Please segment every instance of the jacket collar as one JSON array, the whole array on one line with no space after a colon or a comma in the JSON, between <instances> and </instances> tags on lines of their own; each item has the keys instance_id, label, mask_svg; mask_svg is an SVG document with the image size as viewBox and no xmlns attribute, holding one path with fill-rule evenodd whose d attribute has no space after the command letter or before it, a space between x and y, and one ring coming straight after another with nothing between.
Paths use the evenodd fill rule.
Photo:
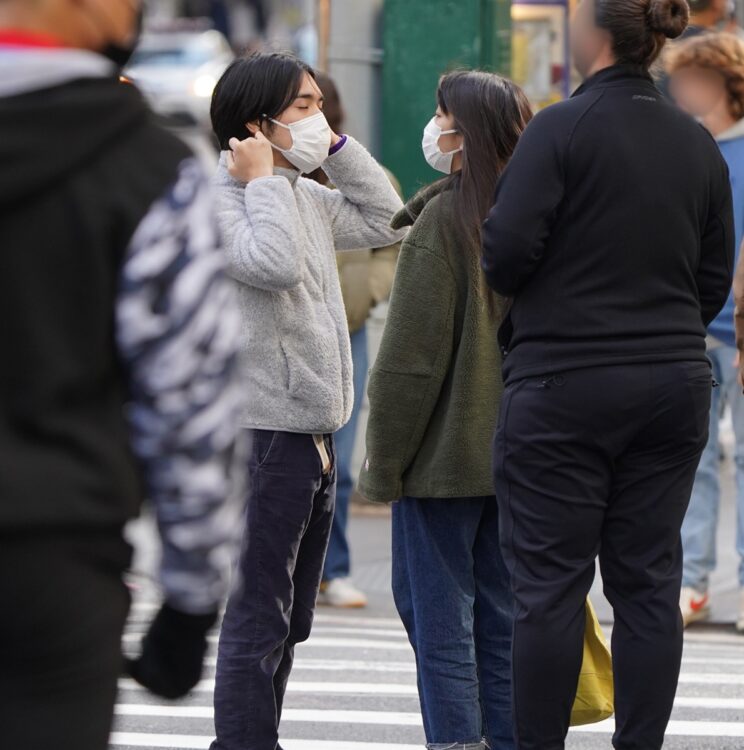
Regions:
<instances>
[{"instance_id":1,"label":"jacket collar","mask_svg":"<svg viewBox=\"0 0 744 750\"><path fill-rule=\"evenodd\" d=\"M600 70L589 78L571 95L575 97L594 89L631 83L645 85L657 89L649 72L640 66L618 64Z\"/></svg>"},{"instance_id":2,"label":"jacket collar","mask_svg":"<svg viewBox=\"0 0 744 750\"><path fill-rule=\"evenodd\" d=\"M408 202L393 218L391 222L391 227L397 230L413 225L426 207L429 202L446 189L447 178L443 178L434 183L427 186L414 195Z\"/></svg>"},{"instance_id":3,"label":"jacket collar","mask_svg":"<svg viewBox=\"0 0 744 750\"><path fill-rule=\"evenodd\" d=\"M227 163L227 151L221 151L218 164L215 180L217 184L223 184L242 185L239 181L234 179L229 173ZM285 178L289 181L293 188L296 187L300 174L298 170L279 167L274 167L274 176L280 176Z\"/></svg>"}]
</instances>

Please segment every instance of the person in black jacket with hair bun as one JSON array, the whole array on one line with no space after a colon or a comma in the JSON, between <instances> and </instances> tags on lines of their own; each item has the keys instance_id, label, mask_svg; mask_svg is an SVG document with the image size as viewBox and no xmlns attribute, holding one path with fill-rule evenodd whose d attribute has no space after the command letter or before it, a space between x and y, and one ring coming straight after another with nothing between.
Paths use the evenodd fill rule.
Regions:
<instances>
[{"instance_id":1,"label":"person in black jacket with hair bun","mask_svg":"<svg viewBox=\"0 0 744 750\"><path fill-rule=\"evenodd\" d=\"M732 204L727 168L714 141L703 128L664 99L647 72L668 39L678 37L687 25L689 10L685 0L583 0L573 20L574 59L585 81L571 99L542 111L528 126L497 188L494 205L484 227L483 268L494 291L513 299L510 314L501 331L506 386L495 444L495 481L503 523L502 542L516 599L513 660L516 745L519 750L563 749L581 664L586 598L595 574L595 559L599 556L606 594L614 609L613 649L617 721L614 748L660 749L674 700L682 652L680 528L690 497L695 471L707 437L712 380L705 347L706 326L722 309L730 290L734 252Z\"/></svg>"}]
</instances>

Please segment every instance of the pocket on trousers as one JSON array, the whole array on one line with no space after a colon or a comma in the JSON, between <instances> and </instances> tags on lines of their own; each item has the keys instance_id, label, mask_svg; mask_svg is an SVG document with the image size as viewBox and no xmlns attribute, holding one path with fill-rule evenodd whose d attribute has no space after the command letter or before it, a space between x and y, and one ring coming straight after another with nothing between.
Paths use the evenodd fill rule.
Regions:
<instances>
[{"instance_id":1,"label":"pocket on trousers","mask_svg":"<svg viewBox=\"0 0 744 750\"><path fill-rule=\"evenodd\" d=\"M266 465L274 451L277 441L278 432L266 430L253 430L254 450L254 454L257 466L260 468Z\"/></svg>"}]
</instances>

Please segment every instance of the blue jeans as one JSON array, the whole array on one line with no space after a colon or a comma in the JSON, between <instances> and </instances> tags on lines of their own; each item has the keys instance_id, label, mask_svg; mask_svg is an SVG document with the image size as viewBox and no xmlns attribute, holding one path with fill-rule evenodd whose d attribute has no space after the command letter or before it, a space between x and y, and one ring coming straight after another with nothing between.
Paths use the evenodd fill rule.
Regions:
<instances>
[{"instance_id":1,"label":"blue jeans","mask_svg":"<svg viewBox=\"0 0 744 750\"><path fill-rule=\"evenodd\" d=\"M332 518L335 495L335 469L328 474L323 473L321 460L312 435L253 430L245 529L238 566L240 583L230 595L220 633L214 699L216 738L210 750L276 750L284 697L293 662L294 646L309 638ZM332 462L334 458L332 435L326 438Z\"/></svg>"},{"instance_id":2,"label":"blue jeans","mask_svg":"<svg viewBox=\"0 0 744 750\"><path fill-rule=\"evenodd\" d=\"M494 497L439 499L405 498L393 505L393 591L396 605L416 655L419 694L428 748L484 748L484 740L495 750L514 749L511 707L511 650L514 607L509 578L499 544L499 508Z\"/></svg>"},{"instance_id":3,"label":"blue jeans","mask_svg":"<svg viewBox=\"0 0 744 750\"><path fill-rule=\"evenodd\" d=\"M737 378L737 369L734 365L736 354L735 347L720 346L707 352L713 367L713 376L720 386L713 389L710 422L710 436L697 471L691 501L682 529L684 556L683 585L693 587L700 591L707 591L710 575L716 567L716 538L719 514L720 492L719 420L722 409L728 404L731 408L735 436L736 496L738 515L736 538L736 548L740 558L739 583L744 587L744 400Z\"/></svg>"},{"instance_id":4,"label":"blue jeans","mask_svg":"<svg viewBox=\"0 0 744 750\"><path fill-rule=\"evenodd\" d=\"M352 473L352 463L359 416L363 403L368 367L368 349L367 330L365 326L351 335L351 342L354 373L354 402L352 414L349 422L334 435L338 460L338 478L336 506L323 577L325 581L348 577L350 573L350 552L347 537L348 510L355 483Z\"/></svg>"}]
</instances>

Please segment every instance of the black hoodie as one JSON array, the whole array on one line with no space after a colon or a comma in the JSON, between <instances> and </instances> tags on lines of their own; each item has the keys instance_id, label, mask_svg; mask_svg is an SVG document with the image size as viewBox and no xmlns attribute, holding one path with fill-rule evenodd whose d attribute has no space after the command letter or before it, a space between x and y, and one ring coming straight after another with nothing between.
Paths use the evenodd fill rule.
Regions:
<instances>
[{"instance_id":1,"label":"black hoodie","mask_svg":"<svg viewBox=\"0 0 744 750\"><path fill-rule=\"evenodd\" d=\"M706 325L716 317L729 296L733 269L734 235L731 191L727 167L714 140L699 124L665 100L646 73L633 67L616 66L601 71L585 83L570 100L545 109L530 123L499 183L494 206L484 226L484 270L493 289L514 301L500 335L507 353L503 370L507 381L583 367L660 361L706 361Z\"/></svg>"},{"instance_id":2,"label":"black hoodie","mask_svg":"<svg viewBox=\"0 0 744 750\"><path fill-rule=\"evenodd\" d=\"M121 264L132 235L153 204L176 178L179 164L189 154L183 145L158 127L137 90L110 77L78 80L57 87L0 98L0 417L0 532L44 528L119 526L137 511L140 495L122 410L126 380L116 353L114 315Z\"/></svg>"}]
</instances>

